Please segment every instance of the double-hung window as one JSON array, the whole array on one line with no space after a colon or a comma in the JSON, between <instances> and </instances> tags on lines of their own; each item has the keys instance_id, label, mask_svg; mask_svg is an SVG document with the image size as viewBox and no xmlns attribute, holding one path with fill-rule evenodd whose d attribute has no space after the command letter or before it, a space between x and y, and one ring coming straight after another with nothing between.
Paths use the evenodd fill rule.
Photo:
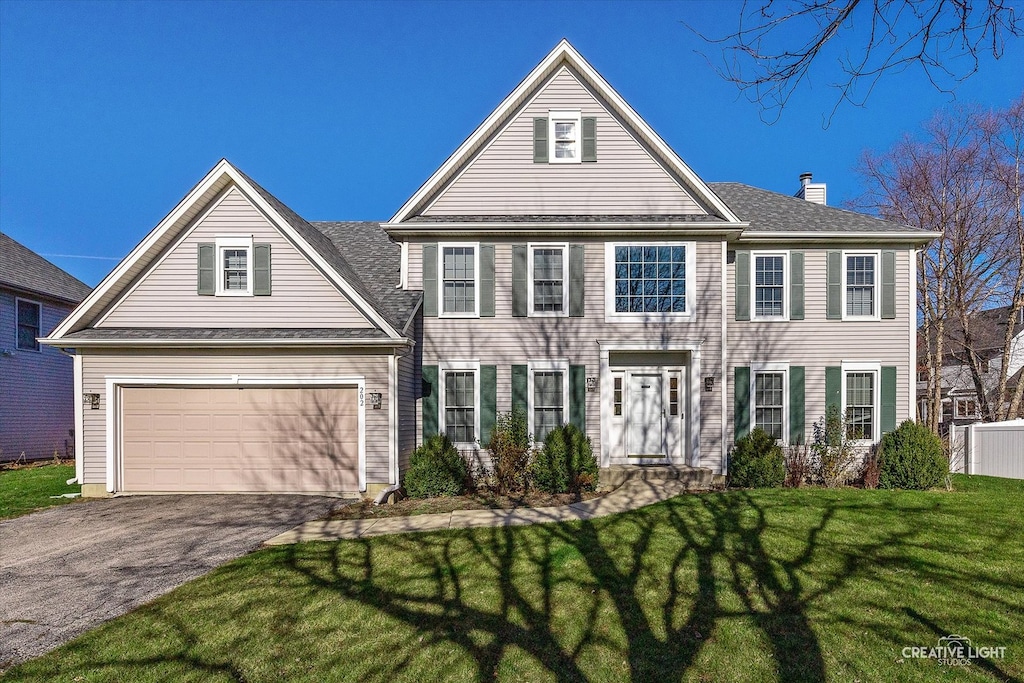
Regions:
<instances>
[{"instance_id":1,"label":"double-hung window","mask_svg":"<svg viewBox=\"0 0 1024 683\"><path fill-rule=\"evenodd\" d=\"M550 142L549 159L551 163L579 163L581 159L581 113L577 110L551 111L549 115L549 138Z\"/></svg>"},{"instance_id":2,"label":"double-hung window","mask_svg":"<svg viewBox=\"0 0 1024 683\"><path fill-rule=\"evenodd\" d=\"M455 444L474 444L479 437L480 417L479 413L480 379L479 363L474 362L453 362L440 365L441 379L441 394L442 404L439 411L442 421L440 428Z\"/></svg>"},{"instance_id":3,"label":"double-hung window","mask_svg":"<svg viewBox=\"0 0 1024 683\"><path fill-rule=\"evenodd\" d=\"M216 243L216 262L217 288L216 295L221 296L251 296L253 292L253 242L251 238L217 238Z\"/></svg>"},{"instance_id":4,"label":"double-hung window","mask_svg":"<svg viewBox=\"0 0 1024 683\"><path fill-rule=\"evenodd\" d=\"M865 253L844 252L844 268L843 309L845 318L850 319L862 318L867 319L873 319L878 317L878 254L869 252Z\"/></svg>"},{"instance_id":5,"label":"double-hung window","mask_svg":"<svg viewBox=\"0 0 1024 683\"><path fill-rule=\"evenodd\" d=\"M530 294L530 315L566 315L568 311L568 245L544 245L530 245L529 250Z\"/></svg>"},{"instance_id":6,"label":"double-hung window","mask_svg":"<svg viewBox=\"0 0 1024 683\"><path fill-rule=\"evenodd\" d=\"M874 442L880 438L880 393L879 388L880 366L870 363L843 363L842 389L843 411L845 415L847 438Z\"/></svg>"},{"instance_id":7,"label":"double-hung window","mask_svg":"<svg viewBox=\"0 0 1024 683\"><path fill-rule=\"evenodd\" d=\"M753 252L752 259L754 298L754 319L766 319L785 320L787 315L786 304L786 277L788 257L786 253L763 253Z\"/></svg>"},{"instance_id":8,"label":"double-hung window","mask_svg":"<svg viewBox=\"0 0 1024 683\"><path fill-rule=\"evenodd\" d=\"M754 364L751 368L752 426L761 429L771 436L784 443L788 441L788 413L789 407L788 364L784 362Z\"/></svg>"},{"instance_id":9,"label":"double-hung window","mask_svg":"<svg viewBox=\"0 0 1024 683\"><path fill-rule=\"evenodd\" d=\"M41 304L17 298L17 350L23 350L40 351L40 346L36 339L40 336L41 318Z\"/></svg>"},{"instance_id":10,"label":"double-hung window","mask_svg":"<svg viewBox=\"0 0 1024 683\"><path fill-rule=\"evenodd\" d=\"M478 315L479 249L477 244L443 244L439 250L441 280L440 281L442 308L442 315L458 317L474 317Z\"/></svg>"},{"instance_id":11,"label":"double-hung window","mask_svg":"<svg viewBox=\"0 0 1024 683\"><path fill-rule=\"evenodd\" d=\"M695 243L608 244L606 254L606 317L610 319L686 319L692 315L695 289L694 277Z\"/></svg>"},{"instance_id":12,"label":"double-hung window","mask_svg":"<svg viewBox=\"0 0 1024 683\"><path fill-rule=\"evenodd\" d=\"M531 362L529 366L529 395L530 399L529 428L536 442L543 442L550 431L566 423L569 397L568 374L568 361L546 362Z\"/></svg>"}]
</instances>

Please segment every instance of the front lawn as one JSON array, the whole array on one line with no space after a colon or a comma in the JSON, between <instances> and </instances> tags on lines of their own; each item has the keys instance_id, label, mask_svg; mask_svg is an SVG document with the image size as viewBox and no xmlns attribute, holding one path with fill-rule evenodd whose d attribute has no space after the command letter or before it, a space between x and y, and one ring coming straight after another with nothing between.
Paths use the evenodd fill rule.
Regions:
<instances>
[{"instance_id":1,"label":"front lawn","mask_svg":"<svg viewBox=\"0 0 1024 683\"><path fill-rule=\"evenodd\" d=\"M13 466L8 465L0 466L0 520L16 517L43 508L67 503L75 499L50 497L81 491L79 485L68 486L65 482L76 475L74 464L48 462L44 464L37 464Z\"/></svg>"},{"instance_id":2,"label":"front lawn","mask_svg":"<svg viewBox=\"0 0 1024 683\"><path fill-rule=\"evenodd\" d=\"M1024 483L959 477L960 492L908 492L816 489L724 492L683 496L626 514L584 522L524 527L446 531L264 549L232 563L7 674L12 681L65 681L393 681L882 681L1007 680L1024 678L1024 524ZM956 668L906 656L911 646L933 648L950 633L968 637L974 647L1006 647L1004 658L978 659Z\"/></svg>"}]
</instances>

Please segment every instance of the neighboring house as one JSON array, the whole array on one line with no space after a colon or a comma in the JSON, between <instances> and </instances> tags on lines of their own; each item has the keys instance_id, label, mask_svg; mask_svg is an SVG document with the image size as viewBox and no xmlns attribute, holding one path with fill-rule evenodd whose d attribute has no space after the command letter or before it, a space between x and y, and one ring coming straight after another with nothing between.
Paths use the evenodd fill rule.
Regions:
<instances>
[{"instance_id":1,"label":"neighboring house","mask_svg":"<svg viewBox=\"0 0 1024 683\"><path fill-rule=\"evenodd\" d=\"M90 291L89 287L5 234L0 234L0 395L0 461L25 460L71 456L74 444L74 396L72 359L55 348L40 345L37 339L47 335Z\"/></svg>"},{"instance_id":2,"label":"neighboring house","mask_svg":"<svg viewBox=\"0 0 1024 683\"><path fill-rule=\"evenodd\" d=\"M969 364L965 337L959 324L953 320L947 326L941 381L942 423L944 432L952 425L963 425L983 420L978 392ZM1004 361L1004 342L1010 308L1008 306L980 311L970 316L970 327L974 350L981 363L981 377L983 389L990 405L995 399ZM1012 393L1024 373L1024 311L1015 321L1008 362L1008 389ZM927 365L923 362L925 357L925 341L923 332L919 332L919 361L917 389L919 418L926 416L930 401Z\"/></svg>"},{"instance_id":3,"label":"neighboring house","mask_svg":"<svg viewBox=\"0 0 1024 683\"><path fill-rule=\"evenodd\" d=\"M812 424L832 403L847 413L867 444L914 413L913 370L916 366L914 251L935 234L824 206L825 188L805 176L796 199L735 183L708 184L697 176L565 40L554 49L386 223L307 223L227 162L220 162L46 341L74 349L81 388L98 401L81 416L79 472L85 495L116 491L335 491L371 495L399 482L413 446L440 430L486 464L485 444L500 412L523 409L538 441L556 424L571 422L587 431L602 465L662 463L726 471L728 450L737 437L760 425L788 443L807 440Z\"/></svg>"}]
</instances>

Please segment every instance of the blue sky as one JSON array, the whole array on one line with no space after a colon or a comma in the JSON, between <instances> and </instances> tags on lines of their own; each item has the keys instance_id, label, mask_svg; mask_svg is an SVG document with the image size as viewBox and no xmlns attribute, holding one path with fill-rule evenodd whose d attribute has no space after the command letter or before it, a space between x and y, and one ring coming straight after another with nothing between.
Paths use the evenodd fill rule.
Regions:
<instances>
[{"instance_id":1,"label":"blue sky","mask_svg":"<svg viewBox=\"0 0 1024 683\"><path fill-rule=\"evenodd\" d=\"M864 107L842 106L825 129L821 123L834 104L835 54L815 69L774 126L763 123L758 109L716 74L700 51L716 57L683 23L716 35L734 30L740 3L718 1L634 3L460 2L28 2L0 1L0 229L93 286L224 156L308 220L386 220L559 41L565 36L704 180L742 182L789 194L797 190L799 173L812 170L816 181L828 183L831 205L854 197L862 191L853 169L863 149L883 150L951 101L913 68L882 80ZM1024 41L1015 42L1000 62L984 56L980 73L956 89L956 101L1005 108L1024 88Z\"/></svg>"}]
</instances>

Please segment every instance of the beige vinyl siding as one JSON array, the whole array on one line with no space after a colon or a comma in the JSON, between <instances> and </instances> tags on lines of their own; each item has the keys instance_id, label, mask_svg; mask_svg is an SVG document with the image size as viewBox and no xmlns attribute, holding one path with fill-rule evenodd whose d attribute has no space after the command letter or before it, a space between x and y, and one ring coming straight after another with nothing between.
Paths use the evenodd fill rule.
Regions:
<instances>
[{"instance_id":1,"label":"beige vinyl siding","mask_svg":"<svg viewBox=\"0 0 1024 683\"><path fill-rule=\"evenodd\" d=\"M716 240L697 241L696 276L686 284L697 288L695 318L685 323L605 322L605 242L574 240L569 241L585 244L585 316L581 318L556 317L512 318L512 241L495 242L495 317L474 319L424 318L423 363L431 366L439 361L478 360L481 365L497 365L497 411L511 410L511 366L534 360L566 359L572 365L586 365L586 377L600 377L600 348L597 341L637 344L656 343L671 348L673 344L702 340L700 376L720 376L721 368L721 243ZM704 466L719 467L721 462L720 382L716 382L714 392L701 392L701 461ZM601 392L587 392L587 431L597 454L601 447Z\"/></svg>"},{"instance_id":2,"label":"beige vinyl siding","mask_svg":"<svg viewBox=\"0 0 1024 683\"><path fill-rule=\"evenodd\" d=\"M519 214L580 215L681 214L705 212L657 159L627 129L619 118L567 67L562 67L541 87L533 101L515 114L515 118L468 164L422 213L426 215ZM549 110L580 109L583 117L597 117L597 162L541 164L533 162L533 117L547 117Z\"/></svg>"},{"instance_id":3,"label":"beige vinyl siding","mask_svg":"<svg viewBox=\"0 0 1024 683\"><path fill-rule=\"evenodd\" d=\"M911 338L917 311L911 311L908 290L913 249L896 249L895 292L896 318L892 320L848 321L826 319L826 251L863 248L837 244L828 248L799 249L805 253L805 319L786 322L735 321L735 264L730 264L727 269L728 353L728 384L729 440L733 439L733 368L753 363L778 361L805 367L805 413L806 439L810 440L812 423L825 415L825 366L840 366L842 362L876 362L883 366L897 366L897 386L896 407L897 423L915 417L909 413L912 378ZM763 250L788 249L793 245L776 245Z\"/></svg>"},{"instance_id":4,"label":"beige vinyl siding","mask_svg":"<svg viewBox=\"0 0 1024 683\"><path fill-rule=\"evenodd\" d=\"M98 350L83 352L83 391L101 394L99 410L84 410L84 483L102 484L106 482L106 412L108 400L106 393L106 377L112 376L179 377L223 377L237 374L249 377L289 377L310 378L330 376L364 377L366 392L383 393L381 410L366 409L366 480L368 484L389 482L389 428L388 357L375 351L362 352L346 351L341 355L335 350L291 352L283 350L222 351L194 349L152 351Z\"/></svg>"},{"instance_id":5,"label":"beige vinyl siding","mask_svg":"<svg viewBox=\"0 0 1024 683\"><path fill-rule=\"evenodd\" d=\"M20 298L41 304L40 337L48 334L71 312L71 307L5 290L0 292L0 352L10 352L0 354L0 387L2 391L0 402L0 460L32 459L53 458L55 451L61 458L73 456L74 438L70 431L74 426L73 360L55 348L41 345L39 351L17 349L16 299Z\"/></svg>"},{"instance_id":6,"label":"beige vinyl siding","mask_svg":"<svg viewBox=\"0 0 1024 683\"><path fill-rule=\"evenodd\" d=\"M333 284L318 270L236 189L232 187L194 228L154 269L144 275L136 287L114 307L99 327L257 327L261 328L344 327L369 328L373 326ZM272 296L201 296L197 294L197 265L198 243L214 243L217 237L250 236L255 243L271 243Z\"/></svg>"}]
</instances>

